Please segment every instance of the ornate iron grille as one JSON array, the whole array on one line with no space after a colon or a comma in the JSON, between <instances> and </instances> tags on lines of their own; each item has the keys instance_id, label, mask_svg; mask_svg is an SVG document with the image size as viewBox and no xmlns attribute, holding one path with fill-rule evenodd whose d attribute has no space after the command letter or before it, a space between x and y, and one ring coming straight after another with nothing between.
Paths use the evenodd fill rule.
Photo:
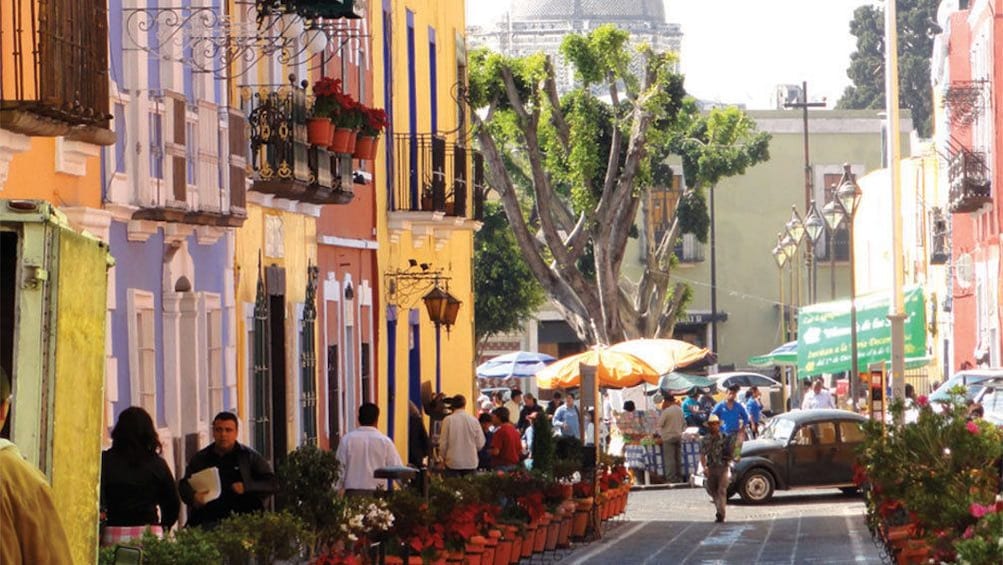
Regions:
<instances>
[{"instance_id":1,"label":"ornate iron grille","mask_svg":"<svg viewBox=\"0 0 1003 565\"><path fill-rule=\"evenodd\" d=\"M302 319L300 351L301 385L301 412L303 444L317 445L317 406L316 373L315 330L317 313L316 308L316 288L319 269L311 264L308 268L306 294Z\"/></svg>"},{"instance_id":2,"label":"ornate iron grille","mask_svg":"<svg viewBox=\"0 0 1003 565\"><path fill-rule=\"evenodd\" d=\"M988 91L988 81L981 79L973 81L953 81L944 96L944 102L947 107L949 119L953 125L966 126L978 121L985 108L985 100L989 100Z\"/></svg>"},{"instance_id":3,"label":"ornate iron grille","mask_svg":"<svg viewBox=\"0 0 1003 565\"><path fill-rule=\"evenodd\" d=\"M5 34L0 41L6 66L0 76L4 127L29 135L57 136L67 134L73 126L96 126L107 129L109 114L107 32L106 3L101 0L5 0L10 3L3 8L4 15L10 14L11 21L4 22ZM114 136L93 141L106 144L114 143Z\"/></svg>"},{"instance_id":4,"label":"ornate iron grille","mask_svg":"<svg viewBox=\"0 0 1003 565\"><path fill-rule=\"evenodd\" d=\"M935 265L942 265L947 263L950 255L949 223L943 211L940 207L934 207L929 211L930 254L930 264Z\"/></svg>"},{"instance_id":5,"label":"ornate iron grille","mask_svg":"<svg viewBox=\"0 0 1003 565\"><path fill-rule=\"evenodd\" d=\"M261 259L259 254L257 290L254 312L253 348L253 369L252 398L253 412L251 416L253 431L254 448L269 460L272 456L271 400L272 394L272 384L269 325L270 317L269 299L265 285L265 276L261 266Z\"/></svg>"},{"instance_id":6,"label":"ornate iron grille","mask_svg":"<svg viewBox=\"0 0 1003 565\"><path fill-rule=\"evenodd\" d=\"M473 218L478 221L483 220L484 214L484 207L487 188L484 176L484 160L483 155L479 152L475 152L473 159L473 179L474 183L473 204Z\"/></svg>"},{"instance_id":7,"label":"ornate iron grille","mask_svg":"<svg viewBox=\"0 0 1003 565\"><path fill-rule=\"evenodd\" d=\"M341 171L350 172L350 158L335 155L326 149L309 144L307 133L307 111L310 101L306 93L307 81L297 84L291 76L289 85L248 85L241 89L242 106L247 113L250 130L250 153L251 169L254 173L254 190L296 200L319 204L342 204L351 201L354 196L351 185L352 174L340 175Z\"/></svg>"}]
</instances>

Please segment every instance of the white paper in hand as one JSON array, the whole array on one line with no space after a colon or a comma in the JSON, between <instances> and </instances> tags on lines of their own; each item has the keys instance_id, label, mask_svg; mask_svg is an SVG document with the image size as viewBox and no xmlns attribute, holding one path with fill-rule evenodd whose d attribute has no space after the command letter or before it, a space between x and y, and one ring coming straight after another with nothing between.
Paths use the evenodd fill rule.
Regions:
<instances>
[{"instance_id":1,"label":"white paper in hand","mask_svg":"<svg viewBox=\"0 0 1003 565\"><path fill-rule=\"evenodd\" d=\"M205 503L219 498L221 491L221 485L218 467L209 467L192 475L189 479L189 484L196 493L203 492L208 492Z\"/></svg>"}]
</instances>

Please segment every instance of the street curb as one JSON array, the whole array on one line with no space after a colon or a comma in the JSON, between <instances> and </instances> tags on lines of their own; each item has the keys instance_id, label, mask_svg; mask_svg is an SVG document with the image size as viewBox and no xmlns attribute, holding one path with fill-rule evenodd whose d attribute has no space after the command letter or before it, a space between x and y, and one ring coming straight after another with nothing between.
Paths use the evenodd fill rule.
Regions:
<instances>
[{"instance_id":1,"label":"street curb","mask_svg":"<svg viewBox=\"0 0 1003 565\"><path fill-rule=\"evenodd\" d=\"M630 487L631 492L640 491L650 491L663 490L687 488L693 488L691 484L687 482L683 483L670 483L647 485L634 485Z\"/></svg>"}]
</instances>

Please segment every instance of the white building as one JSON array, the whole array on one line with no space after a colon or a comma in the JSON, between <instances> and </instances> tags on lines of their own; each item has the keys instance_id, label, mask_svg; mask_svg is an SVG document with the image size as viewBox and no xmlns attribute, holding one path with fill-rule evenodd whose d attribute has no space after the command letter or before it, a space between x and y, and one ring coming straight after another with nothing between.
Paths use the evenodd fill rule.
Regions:
<instances>
[{"instance_id":1,"label":"white building","mask_svg":"<svg viewBox=\"0 0 1003 565\"><path fill-rule=\"evenodd\" d=\"M485 46L509 56L522 56L540 52L550 55L556 64L558 92L565 93L575 87L573 70L566 64L558 51L564 36L573 33L585 34L604 24L612 23L630 32L633 44L647 43L654 51L679 53L682 34L679 24L666 23L662 0L512 0L511 11L492 27L473 27L468 30L468 36L472 44Z\"/></svg>"}]
</instances>

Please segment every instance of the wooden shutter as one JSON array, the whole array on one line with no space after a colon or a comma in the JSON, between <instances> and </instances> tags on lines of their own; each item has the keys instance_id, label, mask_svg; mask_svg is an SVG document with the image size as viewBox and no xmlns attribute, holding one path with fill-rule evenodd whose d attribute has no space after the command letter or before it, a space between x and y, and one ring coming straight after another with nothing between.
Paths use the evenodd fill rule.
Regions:
<instances>
[{"instance_id":1,"label":"wooden shutter","mask_svg":"<svg viewBox=\"0 0 1003 565\"><path fill-rule=\"evenodd\" d=\"M187 202L187 171L185 154L186 134L186 106L185 99L179 93L168 93L167 104L172 127L170 140L175 144L174 151L169 152L172 171L172 190L174 200L183 203Z\"/></svg>"},{"instance_id":2,"label":"wooden shutter","mask_svg":"<svg viewBox=\"0 0 1003 565\"><path fill-rule=\"evenodd\" d=\"M231 214L243 214L246 209L246 165L247 143L246 134L247 122L242 113L231 107L228 112L229 160L229 182Z\"/></svg>"},{"instance_id":3,"label":"wooden shutter","mask_svg":"<svg viewBox=\"0 0 1003 565\"><path fill-rule=\"evenodd\" d=\"M457 143L454 147L454 165L453 188L453 198L454 204L453 215L461 217L466 217L467 195L467 167L466 148Z\"/></svg>"}]
</instances>

